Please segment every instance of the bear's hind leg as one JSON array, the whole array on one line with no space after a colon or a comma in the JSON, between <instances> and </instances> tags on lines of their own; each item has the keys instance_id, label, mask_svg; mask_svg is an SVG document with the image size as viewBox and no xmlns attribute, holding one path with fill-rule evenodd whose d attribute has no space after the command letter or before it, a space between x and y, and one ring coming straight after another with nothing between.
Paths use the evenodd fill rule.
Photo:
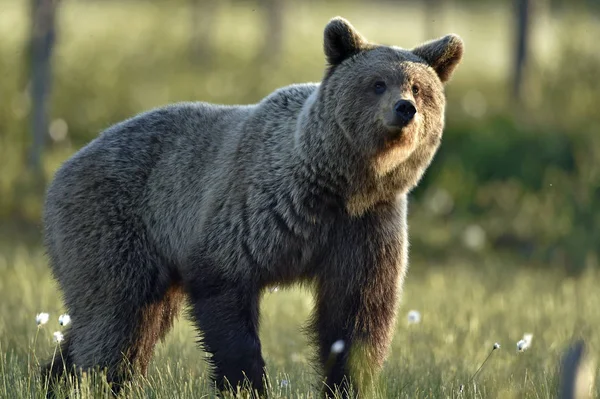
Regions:
<instances>
[{"instance_id":1,"label":"bear's hind leg","mask_svg":"<svg viewBox=\"0 0 600 399\"><path fill-rule=\"evenodd\" d=\"M164 339L172 327L175 319L179 313L184 297L184 293L179 285L174 285L167 290L162 301L148 306L143 312L143 320L142 325L150 328L142 328L137 341L137 352L138 356L136 360L139 370L142 375L146 376L149 363L154 352L154 348L157 342Z\"/></svg>"},{"instance_id":2,"label":"bear's hind leg","mask_svg":"<svg viewBox=\"0 0 600 399\"><path fill-rule=\"evenodd\" d=\"M103 314L92 310L85 313L77 313L78 317L74 321L70 332L72 341L69 357L78 369L88 370L97 366L106 372L107 381L112 384L112 390L116 395L121 390L124 384L132 378L134 374L146 375L157 341L165 337L172 324L179 310L181 301L183 297L181 290L177 288L170 288L161 299L139 307L137 303L124 300L115 303L112 312Z\"/></svg>"},{"instance_id":3,"label":"bear's hind leg","mask_svg":"<svg viewBox=\"0 0 600 399\"><path fill-rule=\"evenodd\" d=\"M88 312L77 312L73 322L71 334L72 343L70 356L78 372L92 370L105 371L107 380L112 386L113 393L118 394L122 387L133 375L136 370L136 365L141 366L148 361L151 355L142 352L150 346L153 335L157 335L157 317L152 317L150 309L138 309L132 308L130 303L120 303L112 314L100 314L92 309Z\"/></svg>"}]
</instances>

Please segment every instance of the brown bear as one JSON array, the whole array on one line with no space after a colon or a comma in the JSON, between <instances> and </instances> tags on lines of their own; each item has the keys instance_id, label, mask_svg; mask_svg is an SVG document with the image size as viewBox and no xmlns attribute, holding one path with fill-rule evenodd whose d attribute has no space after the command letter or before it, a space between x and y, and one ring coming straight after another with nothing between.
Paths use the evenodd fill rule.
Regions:
<instances>
[{"instance_id":1,"label":"brown bear","mask_svg":"<svg viewBox=\"0 0 600 399\"><path fill-rule=\"evenodd\" d=\"M258 393L265 393L264 365L258 333L260 297L267 286L303 283L314 288L315 308L309 325L324 378L324 392L339 388L360 392L382 367L394 331L396 311L408 259L407 196L423 175L440 144L444 125L444 85L462 58L463 42L452 34L409 50L368 42L345 19L333 18L324 30L324 51L328 65L321 83L282 87L256 104L241 106L182 103L151 110L108 128L60 167L47 191L44 212L45 240L54 276L61 287L72 322L61 345L63 359L44 371L54 379L64 371L103 367L116 392L135 370L145 374L156 342L166 335L185 297L190 303L193 320L201 332L202 347L212 355L209 360L218 389L247 380Z\"/></svg>"}]
</instances>

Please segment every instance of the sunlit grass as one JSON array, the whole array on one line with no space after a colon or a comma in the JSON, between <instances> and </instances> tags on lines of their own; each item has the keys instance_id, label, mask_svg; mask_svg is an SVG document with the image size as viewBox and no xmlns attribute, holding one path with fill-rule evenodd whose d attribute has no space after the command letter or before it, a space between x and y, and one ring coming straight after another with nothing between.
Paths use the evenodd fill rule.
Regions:
<instances>
[{"instance_id":1,"label":"sunlit grass","mask_svg":"<svg viewBox=\"0 0 600 399\"><path fill-rule=\"evenodd\" d=\"M399 313L397 327L389 359L375 388L378 397L459 397L460 386L464 384L463 397L554 398L557 394L559 358L565 347L575 338L584 337L592 354L600 349L600 336L595 331L600 322L600 290L600 274L591 271L578 278L568 278L555 272L520 267L498 257L476 261L456 261L422 270L425 265L419 262L412 263ZM63 329L57 321L64 309L41 250L17 246L4 249L0 255L0 397L22 398L42 397L44 391L37 373L38 364L52 357L55 348L52 333ZM309 360L312 354L307 338L299 332L309 316L312 304L310 291L291 289L265 293L262 302L261 336L273 397L314 398L318 379ZM195 346L196 334L190 322L182 316L164 343L158 345L147 379L138 380L128 388L131 397L188 398L211 394L204 354ZM97 397L106 386L98 382L79 389L79 397ZM533 333L532 346L523 352L517 352L517 343L525 333ZM50 313L50 319L46 325L36 326L35 315L41 311ZM495 342L501 344L474 379L470 379L489 354ZM419 310L422 318L419 323L409 323L407 315L411 309Z\"/></svg>"}]
</instances>

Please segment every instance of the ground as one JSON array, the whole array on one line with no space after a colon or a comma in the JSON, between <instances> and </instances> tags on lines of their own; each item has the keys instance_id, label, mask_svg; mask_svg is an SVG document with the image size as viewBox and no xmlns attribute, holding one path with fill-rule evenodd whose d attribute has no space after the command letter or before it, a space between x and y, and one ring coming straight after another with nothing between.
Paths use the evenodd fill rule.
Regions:
<instances>
[{"instance_id":1,"label":"ground","mask_svg":"<svg viewBox=\"0 0 600 399\"><path fill-rule=\"evenodd\" d=\"M584 337L594 354L600 346L600 336L593 333L600 322L600 290L600 273L591 271L575 279L539 268L525 267L502 257L488 255L484 257L459 260L434 265L414 260L407 279L391 354L376 389L380 398L395 397L418 398L437 397L556 398L558 360L563 350L573 338ZM36 373L37 365L54 352L53 332L62 330L57 319L63 310L59 292L51 278L42 249L38 247L16 245L0 249L0 397L21 398L42 398L44 390ZM316 376L308 362L311 355L306 338L300 331L312 308L309 290L291 289L265 293L262 303L261 335L274 397L315 398ZM134 384L129 392L133 398L151 397L162 398L175 397L184 399L210 393L204 354L196 347L194 330L183 314L164 344L159 344L147 379ZM531 348L517 354L516 344L525 333L533 333ZM96 397L103 384L90 384L77 397ZM38 328L35 321L36 313L50 312L50 322ZM489 354L496 342L502 346L491 355L478 375L470 382L471 377ZM419 310L421 322L409 325L407 315L410 310ZM461 397L458 391L463 383L465 387Z\"/></svg>"}]
</instances>

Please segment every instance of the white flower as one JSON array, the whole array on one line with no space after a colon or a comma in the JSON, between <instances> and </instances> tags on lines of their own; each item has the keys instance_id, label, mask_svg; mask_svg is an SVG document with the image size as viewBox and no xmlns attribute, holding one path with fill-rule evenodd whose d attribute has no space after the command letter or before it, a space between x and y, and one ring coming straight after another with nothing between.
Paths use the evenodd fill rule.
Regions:
<instances>
[{"instance_id":1,"label":"white flower","mask_svg":"<svg viewBox=\"0 0 600 399\"><path fill-rule=\"evenodd\" d=\"M477 225L469 225L464 231L462 237L464 246L473 251L478 251L482 249L485 245L486 241L486 232L481 226Z\"/></svg>"},{"instance_id":2,"label":"white flower","mask_svg":"<svg viewBox=\"0 0 600 399\"><path fill-rule=\"evenodd\" d=\"M496 342L495 344L494 342L493 349L494 350L498 349L502 346L500 344Z\"/></svg>"},{"instance_id":3,"label":"white flower","mask_svg":"<svg viewBox=\"0 0 600 399\"><path fill-rule=\"evenodd\" d=\"M517 342L517 352L522 352L526 350L530 347L533 334L526 333L528 334L524 334L523 339Z\"/></svg>"},{"instance_id":4,"label":"white flower","mask_svg":"<svg viewBox=\"0 0 600 399\"><path fill-rule=\"evenodd\" d=\"M65 326L69 324L71 321L71 319L69 315L67 314L61 314L58 319L59 323L61 326Z\"/></svg>"},{"instance_id":5,"label":"white flower","mask_svg":"<svg viewBox=\"0 0 600 399\"><path fill-rule=\"evenodd\" d=\"M38 326L41 325L43 325L47 323L49 319L49 314L44 312L36 315L36 322Z\"/></svg>"},{"instance_id":6,"label":"white flower","mask_svg":"<svg viewBox=\"0 0 600 399\"><path fill-rule=\"evenodd\" d=\"M53 333L54 341L55 343L59 343L63 341L64 337L64 335L59 331L57 331Z\"/></svg>"},{"instance_id":7,"label":"white flower","mask_svg":"<svg viewBox=\"0 0 600 399\"><path fill-rule=\"evenodd\" d=\"M335 342L334 342L331 347L331 352L335 354L339 354L340 353L344 350L345 346L345 342L343 340L339 340Z\"/></svg>"},{"instance_id":8,"label":"white flower","mask_svg":"<svg viewBox=\"0 0 600 399\"><path fill-rule=\"evenodd\" d=\"M412 310L408 312L408 323L411 324L416 324L420 323L421 319L421 313L416 310Z\"/></svg>"},{"instance_id":9,"label":"white flower","mask_svg":"<svg viewBox=\"0 0 600 399\"><path fill-rule=\"evenodd\" d=\"M285 379L284 379L282 380L281 380L280 384L282 388L284 388L288 387L289 383L289 381Z\"/></svg>"}]
</instances>

